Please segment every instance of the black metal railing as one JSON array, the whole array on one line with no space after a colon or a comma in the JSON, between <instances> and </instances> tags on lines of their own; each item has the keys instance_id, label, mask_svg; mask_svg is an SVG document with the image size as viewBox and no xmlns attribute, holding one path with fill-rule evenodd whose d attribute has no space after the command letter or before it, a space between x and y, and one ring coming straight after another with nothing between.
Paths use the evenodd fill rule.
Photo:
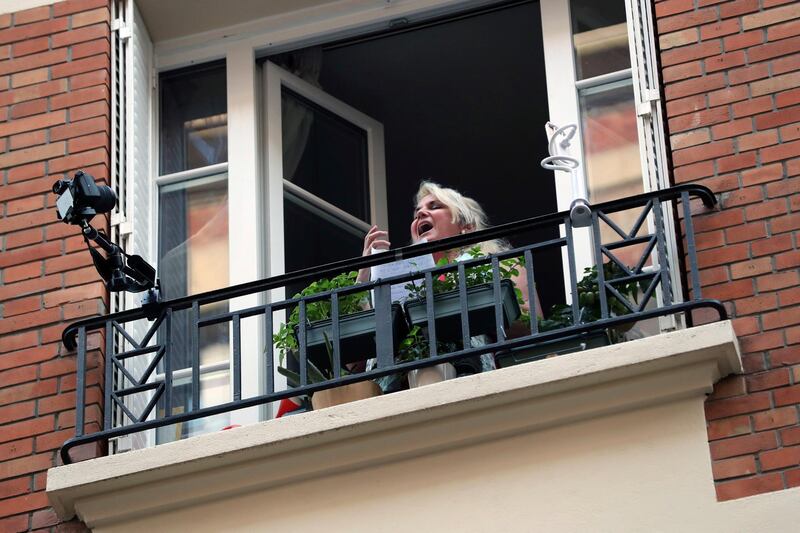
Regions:
<instances>
[{"instance_id":1,"label":"black metal railing","mask_svg":"<svg viewBox=\"0 0 800 533\"><path fill-rule=\"evenodd\" d=\"M613 263L616 274L609 276L604 268L596 268L600 315L588 322L581 316L574 233L568 211L536 217L438 241L400 248L369 256L355 258L105 316L82 320L67 327L62 338L68 349L77 349L77 390L76 435L61 446L63 463L71 462L69 451L77 446L265 404L326 389L498 351L537 345L649 318L683 314L690 326L692 309L713 308L723 320L727 314L720 301L702 299L689 199L698 197L710 210L716 201L710 189L696 185L683 185L592 206L593 257L596 264ZM532 317L542 313L536 308L535 272L542 266L534 262L539 252L549 249L565 250L570 305L566 308L572 320L556 329L544 329L534 317L520 337L506 338L507 325L502 321L500 265L506 258L524 258L521 275L527 276ZM426 311L427 358L402 361L396 357L397 332L392 329L391 285L417 281L429 287L446 272L456 272L460 347L440 353L438 348L434 298L421 299ZM551 228L553 235L564 235L496 254L308 296L271 301L274 290L345 272L446 250L463 249L494 239L506 238L540 228ZM296 311L299 317L296 333L299 382L296 387L275 387L276 352L271 341L255 354L242 354L242 322L256 316L265 339L273 339L273 313ZM374 314L374 367L353 373L342 370L352 354L342 353L340 333L344 317L339 317L339 302L347 295L366 290L372 291L371 310ZM231 401L200 408L200 332L216 324L229 324ZM96 330L105 332L104 420L102 430L84 435L87 373L87 336ZM494 323L488 343L473 347L466 279L471 267L490 265ZM331 311L328 341L332 372L328 379L312 381L309 372L307 309L320 300L330 302ZM242 397L242 357L259 359L265 378L264 390L254 396ZM203 317L202 307L257 293L266 304ZM672 212L684 221L684 257L671 257L666 221ZM676 298L670 279L670 264L685 262L689 298ZM173 389L178 371L191 385L191 401L176 409ZM613 214L624 211L638 212L632 228L624 231L613 219ZM618 258L618 249L636 246L641 258L631 266ZM634 302L619 287L633 282L642 289ZM190 364L175 369L176 350L187 350ZM138 339L126 326L151 320ZM128 400L136 394L147 398L135 410ZM603 242L601 226L614 235L616 240ZM182 342L173 342L177 328L186 331ZM132 360L140 360L138 376L132 370ZM621 305L626 309L621 313L612 311Z\"/></svg>"}]
</instances>

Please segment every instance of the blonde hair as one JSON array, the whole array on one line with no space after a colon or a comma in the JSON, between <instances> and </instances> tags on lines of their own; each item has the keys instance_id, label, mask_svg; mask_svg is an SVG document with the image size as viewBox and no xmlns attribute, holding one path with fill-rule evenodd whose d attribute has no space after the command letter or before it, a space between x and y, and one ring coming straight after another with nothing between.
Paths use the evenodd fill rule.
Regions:
<instances>
[{"instance_id":1,"label":"blonde hair","mask_svg":"<svg viewBox=\"0 0 800 533\"><path fill-rule=\"evenodd\" d=\"M451 210L452 222L465 227L471 232L489 228L489 222L486 213L477 201L460 193L455 189L444 187L434 182L425 180L421 182L414 199L415 207L426 196L431 195ZM482 251L487 254L495 253L506 250L510 247L506 241L501 239L496 239L478 244Z\"/></svg>"}]
</instances>

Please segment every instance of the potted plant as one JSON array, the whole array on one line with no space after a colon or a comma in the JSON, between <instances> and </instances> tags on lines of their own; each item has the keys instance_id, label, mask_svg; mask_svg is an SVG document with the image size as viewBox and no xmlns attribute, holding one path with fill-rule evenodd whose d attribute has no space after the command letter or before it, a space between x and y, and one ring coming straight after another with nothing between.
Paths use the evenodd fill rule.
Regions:
<instances>
[{"instance_id":1,"label":"potted plant","mask_svg":"<svg viewBox=\"0 0 800 533\"><path fill-rule=\"evenodd\" d=\"M376 352L374 339L376 326L375 310L368 308L368 291L362 291L339 295L339 333L341 361L342 365L358 362L374 357ZM306 335L307 358L319 368L330 369L328 340L332 337L331 304L329 299L311 302L306 305L306 324L303 325ZM287 353L299 350L299 308L295 307L290 314L288 321L280 326L279 330L272 338L283 362ZM321 279L312 283L299 293L295 294L294 299L352 286L356 283L357 272L346 272L330 279ZM393 338L399 340L408 331L399 305L393 305L391 315Z\"/></svg>"},{"instance_id":2,"label":"potted plant","mask_svg":"<svg viewBox=\"0 0 800 533\"><path fill-rule=\"evenodd\" d=\"M299 308L294 308L288 319L273 336L274 345L279 354L279 372L286 377L289 385L294 388L300 385L300 375L286 366L287 355L299 365L299 347L298 336L300 327L304 327L306 332L307 368L308 383L314 384L334 379L332 349L330 338L332 334L331 304L329 299L307 303L306 308L306 325L299 324ZM374 357L376 351L374 342L376 321L374 309L366 309L368 302L368 291L361 291L339 295L339 326L341 375L349 375L348 365ZM312 397L312 405L316 409L377 395L382 391L371 380L316 392ZM346 272L330 279L321 279L312 283L293 297L297 298L328 292L336 289L353 286L356 282L357 272ZM398 340L404 335L407 328L400 306L395 304L392 309L393 338Z\"/></svg>"},{"instance_id":3,"label":"potted plant","mask_svg":"<svg viewBox=\"0 0 800 533\"><path fill-rule=\"evenodd\" d=\"M424 359L429 356L429 340L423 335L421 326L413 326L406 337L400 343L397 353L397 360L404 362ZM407 376L409 387L414 388L439 382L456 377L456 369L454 365L448 362L409 371ZM460 349L456 344L437 341L438 353L448 353Z\"/></svg>"},{"instance_id":4,"label":"potted plant","mask_svg":"<svg viewBox=\"0 0 800 533\"><path fill-rule=\"evenodd\" d=\"M492 335L496 334L495 317L495 303L491 264L483 264L466 268L465 273L467 292L466 302L471 336ZM457 271L450 271L433 279L432 290L437 340L445 342L460 342L462 338L461 325L461 306L458 287ZM525 265L522 257L500 261L499 269L501 280L500 284L502 319L505 328L521 317L520 306L522 302L522 292L515 288L511 278L520 274L518 268ZM406 285L411 297L405 302L405 310L411 327L418 326L426 337L428 321L426 299L428 294L425 285L412 282ZM475 259L484 255L478 246L467 251L470 257ZM436 265L443 266L448 264L447 258L443 258Z\"/></svg>"},{"instance_id":5,"label":"potted plant","mask_svg":"<svg viewBox=\"0 0 800 533\"><path fill-rule=\"evenodd\" d=\"M314 410L350 402L380 395L382 391L376 383L369 380L315 392L311 397L311 403ZM326 350L329 356L328 365L322 368L317 367L311 360L307 360L307 375L309 384L320 383L334 379L332 355L332 348L326 334L324 338ZM283 366L283 356L277 371L287 378L287 384L293 388L300 386L301 380L298 373ZM340 376L345 376L351 374L346 367L341 367ZM297 358L297 351L289 351L292 357Z\"/></svg>"},{"instance_id":6,"label":"potted plant","mask_svg":"<svg viewBox=\"0 0 800 533\"><path fill-rule=\"evenodd\" d=\"M624 332L632 326L631 325L594 331L573 335L565 339L560 339L509 350L496 354L497 366L504 367L531 361L554 355L559 355L608 345L620 341ZM599 320L601 316L600 299L597 265L585 269L583 278L577 283L579 310L579 323L589 323ZM545 318L538 318L539 332L551 331L573 326L572 307L564 304L554 304ZM623 296L635 302L641 284L634 281L616 285L617 291ZM607 301L610 316L623 316L630 313L629 309L614 296L610 296ZM627 274L614 262L603 263L605 280L611 280Z\"/></svg>"}]
</instances>

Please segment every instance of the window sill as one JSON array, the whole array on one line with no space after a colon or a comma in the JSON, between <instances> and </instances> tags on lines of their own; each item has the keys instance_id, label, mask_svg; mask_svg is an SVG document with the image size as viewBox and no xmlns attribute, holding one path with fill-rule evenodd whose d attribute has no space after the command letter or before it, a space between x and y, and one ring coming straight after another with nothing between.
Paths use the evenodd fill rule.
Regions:
<instances>
[{"instance_id":1,"label":"window sill","mask_svg":"<svg viewBox=\"0 0 800 533\"><path fill-rule=\"evenodd\" d=\"M425 387L184 440L147 449L53 468L48 473L47 493L58 515L65 519L76 515L90 527L108 526L160 512L190 507L199 503L341 473L530 432L688 398L702 399L723 376L742 371L738 344L730 322L722 322L485 373Z\"/></svg>"}]
</instances>

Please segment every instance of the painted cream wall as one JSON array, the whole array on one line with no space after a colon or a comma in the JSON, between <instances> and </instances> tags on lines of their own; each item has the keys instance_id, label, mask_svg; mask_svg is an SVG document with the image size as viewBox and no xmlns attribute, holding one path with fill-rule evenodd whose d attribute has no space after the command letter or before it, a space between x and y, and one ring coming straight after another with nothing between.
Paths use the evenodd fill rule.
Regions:
<instances>
[{"instance_id":1,"label":"painted cream wall","mask_svg":"<svg viewBox=\"0 0 800 533\"><path fill-rule=\"evenodd\" d=\"M76 515L97 532L178 531L443 531L795 531L800 488L723 503L716 503L703 411L704 397L721 377L742 370L737 341L730 322L721 322L462 378L429 386L126 453L49 469L47 492L60 518Z\"/></svg>"},{"instance_id":2,"label":"painted cream wall","mask_svg":"<svg viewBox=\"0 0 800 533\"><path fill-rule=\"evenodd\" d=\"M715 502L701 398L693 398L542 431L534 432L357 471L294 484L278 489L261 491L176 512L160 514L116 527L96 529L100 532L171 531L215 532L220 531L488 531L726 531L797 531L796 506L800 501L798 491L788 491L723 503Z\"/></svg>"}]
</instances>

